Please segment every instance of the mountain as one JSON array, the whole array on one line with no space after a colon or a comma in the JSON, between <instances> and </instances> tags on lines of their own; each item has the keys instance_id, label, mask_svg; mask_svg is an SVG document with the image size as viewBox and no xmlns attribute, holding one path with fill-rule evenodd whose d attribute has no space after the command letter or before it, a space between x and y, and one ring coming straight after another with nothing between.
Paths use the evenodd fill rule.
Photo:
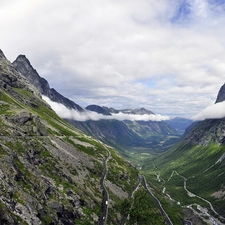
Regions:
<instances>
[{"instance_id":1,"label":"mountain","mask_svg":"<svg viewBox=\"0 0 225 225\"><path fill-rule=\"evenodd\" d=\"M152 115L150 114L156 115L153 112L144 108L127 109L123 109L119 110L113 108L109 108L104 106L92 105L90 105L85 108L85 109L91 111L93 111L97 113L105 115L109 115L121 113L127 114L138 115Z\"/></svg>"},{"instance_id":2,"label":"mountain","mask_svg":"<svg viewBox=\"0 0 225 225\"><path fill-rule=\"evenodd\" d=\"M178 117L176 117L171 119L167 121L166 121L169 125L178 131L181 131L183 133L186 129L187 128L193 123L193 121L189 119Z\"/></svg>"},{"instance_id":3,"label":"mountain","mask_svg":"<svg viewBox=\"0 0 225 225\"><path fill-rule=\"evenodd\" d=\"M97 224L102 217L103 203L103 190L100 184L104 179L104 184L110 194L108 209L109 213L108 218L108 224L118 224L123 215L118 206L126 199L138 180L138 171L129 163L116 153L114 149L85 134L72 126L56 115L56 114L46 102L42 100L40 92L7 60L2 51L0 51L0 224L9 225L23 224L36 225L42 224L61 225L84 224ZM104 176L105 170L103 163L106 164L107 174Z\"/></svg>"},{"instance_id":4,"label":"mountain","mask_svg":"<svg viewBox=\"0 0 225 225\"><path fill-rule=\"evenodd\" d=\"M153 114L153 115L155 114L151 111L144 108L136 108L134 109L127 109L119 110L119 112L121 112L125 114L142 115L149 115Z\"/></svg>"},{"instance_id":5,"label":"mountain","mask_svg":"<svg viewBox=\"0 0 225 225\"><path fill-rule=\"evenodd\" d=\"M217 98L215 103L216 103L220 102L225 101L225 83L220 89L218 93Z\"/></svg>"},{"instance_id":6,"label":"mountain","mask_svg":"<svg viewBox=\"0 0 225 225\"><path fill-rule=\"evenodd\" d=\"M129 149L138 150L151 151L155 149L158 151L165 151L175 142L179 139L180 135L177 131L165 122L161 121L129 121L107 120L93 121L89 120L84 122L68 119L66 119L70 124L88 134L116 148L124 155L126 155L124 151ZM72 101L66 98L50 87L48 83L45 79L40 77L36 70L32 66L27 58L23 55L19 55L12 65L20 72L39 90L41 94L49 97L52 101L60 103L71 109L71 108L84 113L84 109ZM110 115L114 113L134 114L135 115L154 114L153 112L144 108L126 109L119 110L112 108L108 108L104 106L90 105L85 108L85 110L92 111L105 115Z\"/></svg>"},{"instance_id":7,"label":"mountain","mask_svg":"<svg viewBox=\"0 0 225 225\"><path fill-rule=\"evenodd\" d=\"M217 224L225 224L225 178L224 174L225 168L225 118L220 119L208 119L196 122L190 125L183 138L179 143L163 154L153 160L149 160L144 167L148 172L146 172L153 183L158 190L164 190L164 197L167 197L168 204L172 204L170 199L182 206L182 210L188 215L190 219L194 218L197 212L201 219L210 225L209 220L217 220ZM225 100L223 96L225 86L223 85L219 92L216 102L220 102ZM205 218L204 212L206 212L209 219ZM159 177L155 177L157 173ZM203 224L199 222L195 224ZM162 197L162 192L160 194Z\"/></svg>"},{"instance_id":8,"label":"mountain","mask_svg":"<svg viewBox=\"0 0 225 225\"><path fill-rule=\"evenodd\" d=\"M65 97L59 93L53 88L50 88L48 81L41 77L39 75L35 69L32 66L30 62L26 57L25 55L19 55L16 59L12 64L17 71L19 71L22 75L26 77L28 81L36 87L42 95L49 97L52 101L60 103L64 105L68 108L77 110L81 112L84 111L81 107L69 99Z\"/></svg>"},{"instance_id":9,"label":"mountain","mask_svg":"<svg viewBox=\"0 0 225 225\"><path fill-rule=\"evenodd\" d=\"M112 119L94 121L92 120L88 120L83 122L70 119L65 119L72 125L86 133L110 145L115 147L122 155L126 156L131 151L136 151L140 153L140 151L165 151L170 147L173 142L177 141L180 136L179 135L176 130L169 126L166 122L162 121L144 121L122 120L122 121L114 119L112 115ZM147 114L153 114L151 111L143 108L118 110L112 108L108 108L103 106L91 105L87 107L86 106L86 110L93 111L97 113L109 116L113 114L123 113L124 114L142 115Z\"/></svg>"}]
</instances>

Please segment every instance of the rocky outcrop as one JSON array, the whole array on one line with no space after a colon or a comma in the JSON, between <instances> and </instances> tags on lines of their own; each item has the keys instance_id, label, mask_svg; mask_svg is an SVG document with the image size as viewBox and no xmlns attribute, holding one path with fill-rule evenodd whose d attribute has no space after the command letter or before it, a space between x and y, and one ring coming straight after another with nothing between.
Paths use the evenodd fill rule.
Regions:
<instances>
[{"instance_id":1,"label":"rocky outcrop","mask_svg":"<svg viewBox=\"0 0 225 225\"><path fill-rule=\"evenodd\" d=\"M9 91L13 89L11 88L23 88L23 89L28 91L33 94L40 97L40 94L38 90L32 85L28 82L28 80L23 77L12 65L5 57L2 51L0 51L0 71L1 75L0 84L0 88ZM11 93L13 92L12 90Z\"/></svg>"},{"instance_id":2,"label":"rocky outcrop","mask_svg":"<svg viewBox=\"0 0 225 225\"><path fill-rule=\"evenodd\" d=\"M35 115L32 115L30 112L26 111L21 111L17 113L9 116L5 116L4 121L11 129L7 129L10 130L10 135L21 136L19 135L28 136L46 136L48 135L45 127L41 122L39 116ZM18 128L16 129L15 130L15 125Z\"/></svg>"},{"instance_id":3,"label":"rocky outcrop","mask_svg":"<svg viewBox=\"0 0 225 225\"><path fill-rule=\"evenodd\" d=\"M39 90L41 94L43 94L47 95L47 93L50 88L48 83L45 79L40 77L36 70L34 69L25 55L19 55L16 60L12 63L15 68L22 74Z\"/></svg>"},{"instance_id":4,"label":"rocky outcrop","mask_svg":"<svg viewBox=\"0 0 225 225\"><path fill-rule=\"evenodd\" d=\"M190 130L190 133L186 134L186 136L184 140L185 143L190 143L201 146L207 146L211 143L209 142L213 142L219 145L225 144L225 119L207 119L207 120L195 123Z\"/></svg>"},{"instance_id":5,"label":"rocky outcrop","mask_svg":"<svg viewBox=\"0 0 225 225\"><path fill-rule=\"evenodd\" d=\"M35 69L32 66L30 62L26 57L25 55L19 55L16 59L12 64L16 70L20 72L26 79L38 89L41 94L46 96L49 97L52 101L60 103L66 106L66 107L74 109L79 111L83 111L82 107L81 107L72 101L67 98L63 96L54 89L50 87L48 81L41 77L39 75Z\"/></svg>"},{"instance_id":6,"label":"rocky outcrop","mask_svg":"<svg viewBox=\"0 0 225 225\"><path fill-rule=\"evenodd\" d=\"M42 167L46 164L49 165L49 159L43 156L43 152L47 152L47 148L40 148L41 144L31 139L22 139L16 138L17 144L20 148L20 150L12 149L17 145L11 144L10 148L5 145L14 139L9 138L6 140L1 140L2 153L3 150L6 155L0 157L0 183L1 187L0 194L0 200L4 205L2 212L2 218L10 224L17 224L16 219L12 215L8 216L10 212L18 216L29 224L35 225L42 224L55 224L74 224L74 221L82 216L81 205L83 201L78 193L77 195L72 189L67 189L65 195L62 191L63 185L60 189L55 183L55 181L47 176L47 171ZM66 173L62 173L57 176L62 176L61 181L68 179ZM49 168L47 169L59 171L58 167L53 166L53 168ZM45 146L49 148L52 146L47 146L52 143L50 142ZM71 183L75 182L71 179Z\"/></svg>"},{"instance_id":7,"label":"rocky outcrop","mask_svg":"<svg viewBox=\"0 0 225 225\"><path fill-rule=\"evenodd\" d=\"M225 101L225 83L220 89L218 93L217 98L215 103L217 103Z\"/></svg>"},{"instance_id":8,"label":"rocky outcrop","mask_svg":"<svg viewBox=\"0 0 225 225\"><path fill-rule=\"evenodd\" d=\"M184 139L185 143L190 143L201 146L206 146L210 144L210 142L213 142L219 145L225 144L225 118L221 118L223 119L207 119L203 121L197 121L191 124L186 130L184 135ZM220 102L225 101L225 83L219 90L215 104Z\"/></svg>"}]
</instances>

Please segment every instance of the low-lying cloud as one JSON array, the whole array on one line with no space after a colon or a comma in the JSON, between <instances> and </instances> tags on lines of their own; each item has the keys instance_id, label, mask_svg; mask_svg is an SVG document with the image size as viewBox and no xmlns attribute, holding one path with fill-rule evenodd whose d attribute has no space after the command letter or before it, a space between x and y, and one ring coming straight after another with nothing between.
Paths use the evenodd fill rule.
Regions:
<instances>
[{"instance_id":1,"label":"low-lying cloud","mask_svg":"<svg viewBox=\"0 0 225 225\"><path fill-rule=\"evenodd\" d=\"M138 1L92 0L50 0L46 1L42 0L31 1L25 0L0 0L0 26L7 29L1 29L0 41L2 49L10 61L14 61L18 54L25 54L41 76L48 80L51 86L64 95L82 105L96 104L119 108L130 108L144 106L152 108L157 112L169 115L186 117L194 115L212 102L220 86L224 83L225 65L225 31L224 27L225 21L225 4L223 0L142 0ZM11 43L20 43L15 46Z\"/></svg>"},{"instance_id":2,"label":"low-lying cloud","mask_svg":"<svg viewBox=\"0 0 225 225\"><path fill-rule=\"evenodd\" d=\"M198 114L192 117L191 119L196 120L194 121L209 119L220 119L225 117L225 101L212 105L209 106L204 109Z\"/></svg>"},{"instance_id":3,"label":"low-lying cloud","mask_svg":"<svg viewBox=\"0 0 225 225\"><path fill-rule=\"evenodd\" d=\"M61 118L68 119L72 119L78 121L83 121L92 120L96 121L101 120L108 120L115 119L121 121L125 120L138 121L160 121L167 120L171 119L167 116L165 116L158 114L152 114L148 115L148 114L141 115L129 114L125 114L121 112L119 113L115 113L111 115L105 115L90 111L87 110L83 112L80 112L76 110L67 108L62 104L51 101L47 96L41 96Z\"/></svg>"}]
</instances>

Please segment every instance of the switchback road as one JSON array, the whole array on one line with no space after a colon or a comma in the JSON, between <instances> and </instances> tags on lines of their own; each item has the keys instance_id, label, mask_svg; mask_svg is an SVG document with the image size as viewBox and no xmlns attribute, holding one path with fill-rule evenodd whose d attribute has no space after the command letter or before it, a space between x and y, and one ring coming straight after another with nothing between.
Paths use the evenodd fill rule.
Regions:
<instances>
[{"instance_id":1,"label":"switchback road","mask_svg":"<svg viewBox=\"0 0 225 225\"><path fill-rule=\"evenodd\" d=\"M107 162L110 156L110 153L108 149L101 143L103 147L104 147L108 154L104 161L103 160L104 171L103 175L100 181L100 184L103 190L103 202L102 211L102 215L99 222L99 225L105 225L106 221L107 221L108 211L108 205L109 197L108 192L106 188L104 183L107 173Z\"/></svg>"},{"instance_id":2,"label":"switchback road","mask_svg":"<svg viewBox=\"0 0 225 225\"><path fill-rule=\"evenodd\" d=\"M132 190L129 194L128 198L134 197L133 196L134 192L137 190L142 180L141 176L139 174L138 179L138 181L136 185L134 186ZM127 214L129 213L125 214L120 223L120 225L123 225L126 221L128 217L129 214Z\"/></svg>"},{"instance_id":3,"label":"switchback road","mask_svg":"<svg viewBox=\"0 0 225 225\"><path fill-rule=\"evenodd\" d=\"M160 202L159 201L153 194L148 187L146 180L144 176L142 176L142 177L144 181L144 187L145 187L147 191L151 196L154 200L161 212L161 213L164 217L165 222L169 225L173 225L173 224L168 216L164 210Z\"/></svg>"}]
</instances>

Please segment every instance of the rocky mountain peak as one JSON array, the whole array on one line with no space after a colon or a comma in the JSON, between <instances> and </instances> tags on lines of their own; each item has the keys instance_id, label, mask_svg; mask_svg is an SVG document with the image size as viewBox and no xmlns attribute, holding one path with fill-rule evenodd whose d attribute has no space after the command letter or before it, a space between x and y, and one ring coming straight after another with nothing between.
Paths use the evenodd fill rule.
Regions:
<instances>
[{"instance_id":1,"label":"rocky mountain peak","mask_svg":"<svg viewBox=\"0 0 225 225\"><path fill-rule=\"evenodd\" d=\"M20 66L23 66L24 71L27 71L25 72L29 71L36 72L36 76L39 76L35 69L33 68L30 62L26 56L24 55L19 55L13 63L13 64L16 68L20 62Z\"/></svg>"},{"instance_id":2,"label":"rocky mountain peak","mask_svg":"<svg viewBox=\"0 0 225 225\"><path fill-rule=\"evenodd\" d=\"M47 95L47 92L50 88L48 82L43 78L41 78L37 72L33 67L30 62L25 55L19 55L13 63L12 63L15 68L27 78L29 82L33 84L40 92L42 94Z\"/></svg>"},{"instance_id":3,"label":"rocky mountain peak","mask_svg":"<svg viewBox=\"0 0 225 225\"><path fill-rule=\"evenodd\" d=\"M40 94L38 90L32 85L28 82L28 80L23 77L22 74L17 71L6 57L2 51L0 51L0 88L10 93L15 96L16 93L15 93L13 88L22 88L39 97L40 97Z\"/></svg>"},{"instance_id":4,"label":"rocky mountain peak","mask_svg":"<svg viewBox=\"0 0 225 225\"><path fill-rule=\"evenodd\" d=\"M142 107L142 108L127 109L122 110L120 111L126 114L130 114L141 115L147 114L150 115L151 114L155 114L153 112Z\"/></svg>"},{"instance_id":5,"label":"rocky mountain peak","mask_svg":"<svg viewBox=\"0 0 225 225\"><path fill-rule=\"evenodd\" d=\"M56 89L51 88L47 80L41 77L33 67L30 62L25 55L19 55L13 63L12 63L15 68L32 84L38 89L41 94L46 96L53 101L64 105L68 108L70 108L75 109L79 111L83 111L82 107L81 107L72 101L62 95L55 90Z\"/></svg>"},{"instance_id":6,"label":"rocky mountain peak","mask_svg":"<svg viewBox=\"0 0 225 225\"><path fill-rule=\"evenodd\" d=\"M215 103L219 103L220 102L225 101L225 83L220 89L218 93L217 98Z\"/></svg>"}]
</instances>

